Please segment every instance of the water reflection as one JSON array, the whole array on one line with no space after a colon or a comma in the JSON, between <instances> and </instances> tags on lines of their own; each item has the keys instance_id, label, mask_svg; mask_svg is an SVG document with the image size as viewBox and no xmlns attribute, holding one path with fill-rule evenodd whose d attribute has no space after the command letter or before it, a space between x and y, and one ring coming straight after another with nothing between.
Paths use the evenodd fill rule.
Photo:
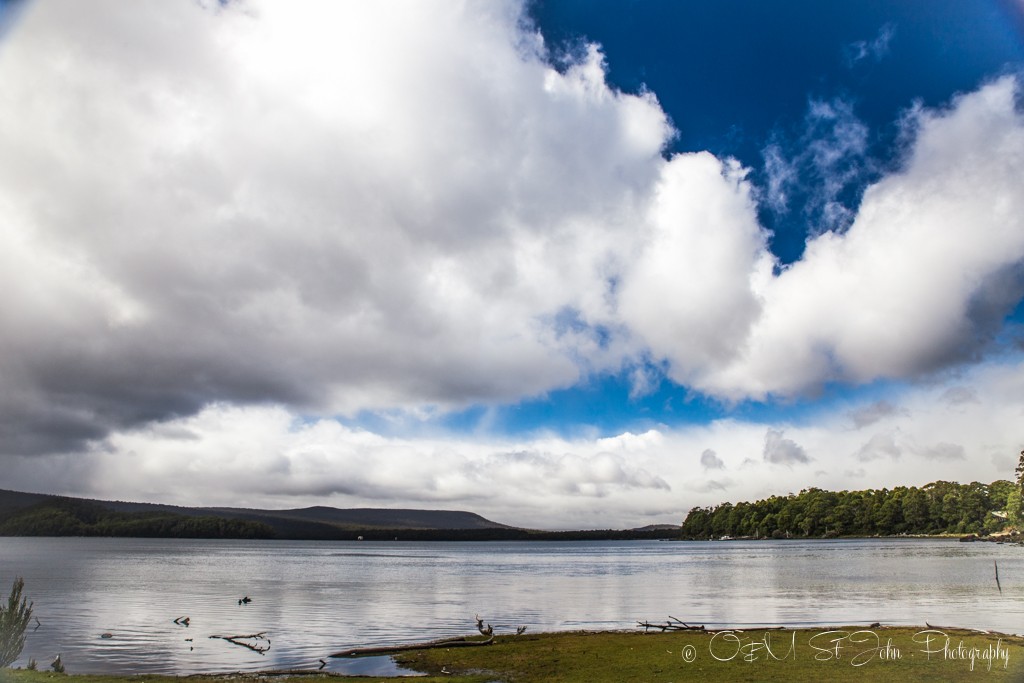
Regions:
<instances>
[{"instance_id":1,"label":"water reflection","mask_svg":"<svg viewBox=\"0 0 1024 683\"><path fill-rule=\"evenodd\" d=\"M32 656L43 666L59 652L70 672L187 673L320 667L319 660L331 652L353 647L397 644L472 633L477 613L503 634L527 624L532 632L545 630L633 628L638 620L660 620L671 616L712 627L746 625L920 624L924 621L1014 632L1024 623L1024 552L1018 547L936 541L883 540L698 543L639 542L519 543L371 543L174 541L135 539L0 539L0 591L16 576L23 576L42 628L30 633L22 663ZM209 635L249 635L263 632L273 643L268 653L260 654ZM1003 593L995 589L992 560L998 559ZM244 594L253 597L250 604L237 604ZM173 623L188 615L189 627Z\"/></svg>"},{"instance_id":2,"label":"water reflection","mask_svg":"<svg viewBox=\"0 0 1024 683\"><path fill-rule=\"evenodd\" d=\"M351 676L408 677L422 676L424 674L399 666L390 656L373 656L349 659L336 659L328 660L324 670Z\"/></svg>"}]
</instances>

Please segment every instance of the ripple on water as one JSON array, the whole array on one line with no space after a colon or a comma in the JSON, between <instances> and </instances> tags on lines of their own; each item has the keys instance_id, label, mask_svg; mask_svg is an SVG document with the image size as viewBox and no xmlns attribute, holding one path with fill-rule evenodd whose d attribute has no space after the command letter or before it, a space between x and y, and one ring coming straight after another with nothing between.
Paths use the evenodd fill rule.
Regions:
<instances>
[{"instance_id":1,"label":"ripple on water","mask_svg":"<svg viewBox=\"0 0 1024 683\"><path fill-rule=\"evenodd\" d=\"M20 666L32 656L43 666L60 653L70 673L179 674L319 667L329 653L352 647L393 645L474 633L477 613L503 634L528 625L530 632L577 629L630 629L640 620L660 620L669 614L689 622L726 626L739 624L940 623L1018 632L1024 619L1024 555L1018 547L936 541L890 541L678 543L632 542L446 544L403 542L362 543L0 538L0 576L22 576L42 627L29 633ZM262 633L271 641L271 649L262 655L210 636ZM371 666L363 660L328 660L331 667ZM998 560L1003 594L994 591L993 560ZM188 615L187 628L173 621ZM253 603L237 604L247 594Z\"/></svg>"}]
</instances>

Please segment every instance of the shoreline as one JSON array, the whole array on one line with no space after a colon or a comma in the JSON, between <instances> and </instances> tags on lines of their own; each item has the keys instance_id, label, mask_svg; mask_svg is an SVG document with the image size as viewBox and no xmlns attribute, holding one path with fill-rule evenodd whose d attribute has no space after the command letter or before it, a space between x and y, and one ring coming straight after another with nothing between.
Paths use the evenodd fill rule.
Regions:
<instances>
[{"instance_id":1,"label":"shoreline","mask_svg":"<svg viewBox=\"0 0 1024 683\"><path fill-rule=\"evenodd\" d=\"M735 542L739 541L760 542L869 540L940 540L966 542L980 542L1024 546L1024 534L1007 535L995 534L984 536L972 534L925 534L822 536L796 536L788 538L756 537L686 538L656 533L635 534L629 530L532 531L525 535L509 535L501 534L490 536L478 533L461 533L462 530L431 530L429 534L421 530L363 530L351 538L303 538L297 537L241 538L140 536L74 535L0 535L0 538L79 539L96 539L208 541L271 542L354 543L519 543L540 542L544 543L567 542L642 541L675 542Z\"/></svg>"},{"instance_id":2,"label":"shoreline","mask_svg":"<svg viewBox=\"0 0 1024 683\"><path fill-rule=\"evenodd\" d=\"M917 626L844 625L803 628L786 627L645 632L641 630L575 631L496 636L487 646L468 648L436 648L400 653L392 657L399 666L423 673L414 680L483 683L490 681L560 681L697 680L711 682L739 680L834 681L873 681L882 676L891 681L954 681L972 675L988 680L1018 680L1024 672L1024 635L925 624ZM141 674L82 674L0 669L0 683L135 683L241 681L274 681L292 683L315 680L396 681L406 677L356 676L311 669L275 670L172 676Z\"/></svg>"}]
</instances>

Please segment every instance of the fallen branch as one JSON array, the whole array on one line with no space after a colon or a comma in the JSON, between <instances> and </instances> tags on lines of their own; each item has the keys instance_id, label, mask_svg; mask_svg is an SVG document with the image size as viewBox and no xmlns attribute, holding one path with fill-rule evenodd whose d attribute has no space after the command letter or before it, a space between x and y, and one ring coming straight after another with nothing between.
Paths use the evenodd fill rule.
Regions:
<instances>
[{"instance_id":1,"label":"fallen branch","mask_svg":"<svg viewBox=\"0 0 1024 683\"><path fill-rule=\"evenodd\" d=\"M667 622L663 624L658 624L647 622L638 622L638 627L643 627L646 631L650 629L659 629L663 632L668 631L686 631L691 630L698 631L702 631L706 630L704 625L690 625L670 615Z\"/></svg>"},{"instance_id":2,"label":"fallen branch","mask_svg":"<svg viewBox=\"0 0 1024 683\"><path fill-rule=\"evenodd\" d=\"M328 656L332 658L360 657L364 656L387 655L403 652L428 649L459 647L487 646L493 643L494 639L493 635L484 640L471 640L466 636L454 638L437 640L420 643L406 645L375 647L355 648L334 653Z\"/></svg>"},{"instance_id":3,"label":"fallen branch","mask_svg":"<svg viewBox=\"0 0 1024 683\"><path fill-rule=\"evenodd\" d=\"M211 639L221 639L249 649L262 655L270 649L271 643L270 639L265 636L265 632L261 632L256 634L230 636L212 635L208 637ZM265 640L267 645L263 646L257 644L255 645L244 641L248 640Z\"/></svg>"}]
</instances>

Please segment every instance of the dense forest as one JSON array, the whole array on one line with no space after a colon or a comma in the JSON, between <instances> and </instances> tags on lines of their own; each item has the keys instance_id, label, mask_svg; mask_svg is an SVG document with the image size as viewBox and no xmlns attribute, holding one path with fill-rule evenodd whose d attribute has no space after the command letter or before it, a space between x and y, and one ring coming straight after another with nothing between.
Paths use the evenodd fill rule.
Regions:
<instances>
[{"instance_id":1,"label":"dense forest","mask_svg":"<svg viewBox=\"0 0 1024 683\"><path fill-rule=\"evenodd\" d=\"M906 534L983 534L998 531L1008 523L1004 517L991 514L1006 510L1011 492L1019 491L1018 485L1001 479L988 485L975 482L966 484L938 481L919 487L898 487L891 489L833 492L815 488L806 489L795 495L777 496L755 502L727 503L713 507L694 507L681 525L684 538L703 539L724 537L785 538L812 538L852 536L886 536Z\"/></svg>"},{"instance_id":2,"label":"dense forest","mask_svg":"<svg viewBox=\"0 0 1024 683\"><path fill-rule=\"evenodd\" d=\"M156 512L127 513L114 511L93 502L69 498L53 498L44 502L15 512L0 521L0 535L15 536L104 536L127 537L179 538L272 538L275 531L267 525L259 522L210 516L190 516Z\"/></svg>"}]
</instances>

